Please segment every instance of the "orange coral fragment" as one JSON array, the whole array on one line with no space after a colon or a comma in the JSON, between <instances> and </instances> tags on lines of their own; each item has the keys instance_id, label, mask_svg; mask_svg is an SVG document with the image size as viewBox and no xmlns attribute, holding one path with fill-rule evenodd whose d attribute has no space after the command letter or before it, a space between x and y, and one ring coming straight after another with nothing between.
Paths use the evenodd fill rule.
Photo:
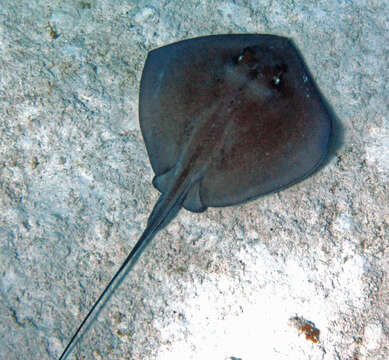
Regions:
<instances>
[{"instance_id":1,"label":"orange coral fragment","mask_svg":"<svg viewBox=\"0 0 389 360\"><path fill-rule=\"evenodd\" d=\"M304 333L307 340L309 340L316 344L317 343L319 342L320 332L320 330L315 327L314 323L305 319L302 317L294 316L296 317L291 318L290 321L299 331L299 334Z\"/></svg>"},{"instance_id":2,"label":"orange coral fragment","mask_svg":"<svg viewBox=\"0 0 389 360\"><path fill-rule=\"evenodd\" d=\"M319 340L320 331L311 325L307 323L300 328L301 333L302 332L305 333L306 339L312 341L313 343L317 343Z\"/></svg>"}]
</instances>

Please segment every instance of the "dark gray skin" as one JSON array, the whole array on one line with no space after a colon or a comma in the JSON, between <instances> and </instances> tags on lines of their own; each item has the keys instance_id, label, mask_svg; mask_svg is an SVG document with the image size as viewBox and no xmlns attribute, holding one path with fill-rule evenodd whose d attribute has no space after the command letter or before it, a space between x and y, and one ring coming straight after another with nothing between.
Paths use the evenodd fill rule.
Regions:
<instances>
[{"instance_id":1,"label":"dark gray skin","mask_svg":"<svg viewBox=\"0 0 389 360\"><path fill-rule=\"evenodd\" d=\"M73 336L60 358L65 359L75 344L87 330L120 283L132 268L143 251L157 233L171 221L182 207L194 212L203 212L209 207L219 207L239 204L266 194L280 190L302 180L317 170L327 154L333 118L300 55L289 39L271 35L217 35L182 41L151 51L148 56L142 76L139 104L140 125L155 177L152 184L162 193L149 218L146 229L125 261L94 305Z\"/></svg>"}]
</instances>

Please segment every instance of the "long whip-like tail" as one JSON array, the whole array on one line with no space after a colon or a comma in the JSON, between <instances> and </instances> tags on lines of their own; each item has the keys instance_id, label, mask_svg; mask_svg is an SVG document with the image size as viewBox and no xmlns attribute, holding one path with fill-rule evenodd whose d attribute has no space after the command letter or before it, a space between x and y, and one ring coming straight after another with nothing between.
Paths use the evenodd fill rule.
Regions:
<instances>
[{"instance_id":1,"label":"long whip-like tail","mask_svg":"<svg viewBox=\"0 0 389 360\"><path fill-rule=\"evenodd\" d=\"M154 207L148 221L147 227L136 244L119 269L105 288L75 332L71 339L62 353L59 360L65 360L76 344L83 337L98 315L118 287L131 270L143 252L159 230L166 226L177 214L181 207L187 193L189 186L179 194L170 191L161 195Z\"/></svg>"}]
</instances>

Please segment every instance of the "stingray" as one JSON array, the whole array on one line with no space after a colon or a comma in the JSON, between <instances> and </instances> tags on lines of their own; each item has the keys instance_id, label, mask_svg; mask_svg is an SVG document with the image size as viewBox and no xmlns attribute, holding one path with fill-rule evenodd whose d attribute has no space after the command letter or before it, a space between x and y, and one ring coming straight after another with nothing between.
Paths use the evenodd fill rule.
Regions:
<instances>
[{"instance_id":1,"label":"stingray","mask_svg":"<svg viewBox=\"0 0 389 360\"><path fill-rule=\"evenodd\" d=\"M185 40L152 50L148 55L141 79L139 103L140 126L155 177L152 184L161 193L148 219L146 229L126 259L89 312L71 339L60 358L64 359L72 349L74 345L87 330L111 295L136 262L141 254L157 233L171 222L182 207L193 212L203 212L209 207L221 207L240 204L266 194L278 191L304 179L320 167L327 152L331 133L332 117L300 54L290 39L281 36L252 34L248 35L215 35Z\"/></svg>"}]
</instances>

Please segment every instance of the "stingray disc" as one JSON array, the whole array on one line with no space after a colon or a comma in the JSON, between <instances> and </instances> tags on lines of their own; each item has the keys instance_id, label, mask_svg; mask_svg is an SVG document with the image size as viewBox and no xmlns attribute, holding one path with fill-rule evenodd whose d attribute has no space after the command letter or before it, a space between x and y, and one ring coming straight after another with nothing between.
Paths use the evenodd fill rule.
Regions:
<instances>
[{"instance_id":1,"label":"stingray disc","mask_svg":"<svg viewBox=\"0 0 389 360\"><path fill-rule=\"evenodd\" d=\"M304 178L316 169L326 154L331 130L331 118L300 54L288 38L270 35L217 35L186 40L156 49L149 53L142 76L140 96L140 123L151 164L156 176L155 186L163 193L175 182L177 164L187 161L189 166L196 160L193 172L188 172L189 177L200 173L197 188L193 195L189 194L184 206L193 211L201 211L210 206L216 207L237 204L270 192L279 190ZM163 181L157 180L170 173Z\"/></svg>"}]
</instances>

